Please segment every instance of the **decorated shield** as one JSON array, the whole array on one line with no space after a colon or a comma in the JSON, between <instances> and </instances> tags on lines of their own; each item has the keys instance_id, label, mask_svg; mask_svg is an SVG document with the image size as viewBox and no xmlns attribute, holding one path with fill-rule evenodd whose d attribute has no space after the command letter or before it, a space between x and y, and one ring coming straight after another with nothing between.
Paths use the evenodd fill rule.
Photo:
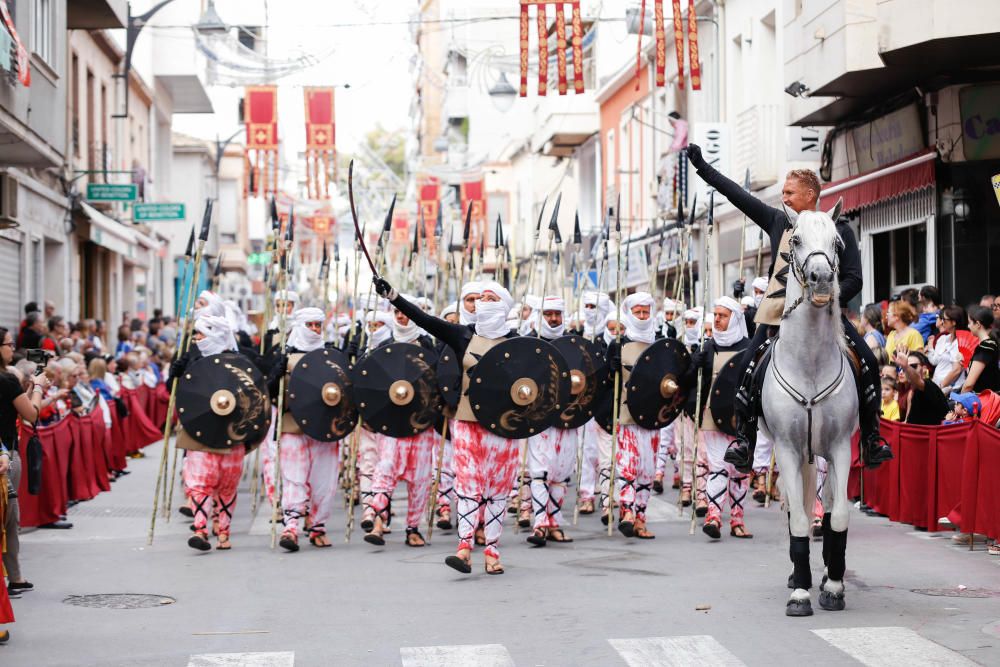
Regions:
<instances>
[{"instance_id":1,"label":"decorated shield","mask_svg":"<svg viewBox=\"0 0 1000 667\"><path fill-rule=\"evenodd\" d=\"M460 361L451 347L446 345L442 349L436 364L436 373L437 385L444 403L452 409L456 408L460 400L462 371Z\"/></svg>"},{"instance_id":2,"label":"decorated shield","mask_svg":"<svg viewBox=\"0 0 1000 667\"><path fill-rule=\"evenodd\" d=\"M569 370L570 382L570 392L568 400L564 401L556 425L562 428L578 428L594 417L601 396L606 393L611 384L608 378L606 357L598 345L580 335L567 335L550 342L566 361Z\"/></svg>"},{"instance_id":3,"label":"decorated shield","mask_svg":"<svg viewBox=\"0 0 1000 667\"><path fill-rule=\"evenodd\" d=\"M323 348L304 354L291 371L287 389L289 411L302 432L315 439L326 442L340 440L352 431L357 421L358 415L347 358L338 350Z\"/></svg>"},{"instance_id":4,"label":"decorated shield","mask_svg":"<svg viewBox=\"0 0 1000 667\"><path fill-rule=\"evenodd\" d=\"M479 359L470 374L468 394L472 409L479 423L491 432L504 438L521 439L540 433L558 422L560 414L570 397L571 385L568 365L554 345L537 338L519 337L506 340L491 349Z\"/></svg>"},{"instance_id":5,"label":"decorated shield","mask_svg":"<svg viewBox=\"0 0 1000 667\"><path fill-rule=\"evenodd\" d=\"M687 388L681 384L691 362L690 355L682 343L675 339L666 338L655 341L642 352L631 371L627 387L626 403L635 422L644 428L657 429L667 426L676 418L682 409L686 398Z\"/></svg>"},{"instance_id":6,"label":"decorated shield","mask_svg":"<svg viewBox=\"0 0 1000 667\"><path fill-rule=\"evenodd\" d=\"M239 354L227 352L198 359L189 365L177 384L176 402L179 419L188 435L207 447L223 450L239 445L254 445L263 440L270 426L271 410L264 377L249 359Z\"/></svg>"},{"instance_id":7,"label":"decorated shield","mask_svg":"<svg viewBox=\"0 0 1000 667\"><path fill-rule=\"evenodd\" d=\"M716 426L720 431L733 436L737 435L735 420L735 409L736 395L740 379L739 365L740 353L737 353L724 363L712 385L710 395L708 400L712 418Z\"/></svg>"},{"instance_id":8,"label":"decorated shield","mask_svg":"<svg viewBox=\"0 0 1000 667\"><path fill-rule=\"evenodd\" d=\"M433 426L442 409L442 403L434 368L438 362L436 353L416 344L404 343L393 343L368 352L355 366L353 373L355 395L365 426L374 432L398 438L416 435Z\"/></svg>"}]
</instances>

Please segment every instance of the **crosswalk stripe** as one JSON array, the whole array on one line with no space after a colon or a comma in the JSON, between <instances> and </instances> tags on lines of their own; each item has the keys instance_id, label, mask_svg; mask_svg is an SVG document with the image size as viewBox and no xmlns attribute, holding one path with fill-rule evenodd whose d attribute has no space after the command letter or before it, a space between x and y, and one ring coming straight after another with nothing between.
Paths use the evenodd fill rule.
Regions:
<instances>
[{"instance_id":1,"label":"crosswalk stripe","mask_svg":"<svg viewBox=\"0 0 1000 667\"><path fill-rule=\"evenodd\" d=\"M608 641L630 667L683 667L699 664L728 667L740 667L745 664L711 636L707 635L684 636L629 639L609 639Z\"/></svg>"},{"instance_id":2,"label":"crosswalk stripe","mask_svg":"<svg viewBox=\"0 0 1000 667\"><path fill-rule=\"evenodd\" d=\"M813 633L863 664L872 667L919 667L925 665L939 667L963 667L977 664L958 653L923 637L911 629L902 627L871 627L863 628L813 629Z\"/></svg>"},{"instance_id":3,"label":"crosswalk stripe","mask_svg":"<svg viewBox=\"0 0 1000 667\"><path fill-rule=\"evenodd\" d=\"M227 653L190 655L188 667L294 667L294 652L248 652L246 653Z\"/></svg>"},{"instance_id":4,"label":"crosswalk stripe","mask_svg":"<svg viewBox=\"0 0 1000 667\"><path fill-rule=\"evenodd\" d=\"M646 517L647 523L657 523L661 522L680 523L686 523L690 522L690 513L679 513L675 503L668 502L660 498L650 496L646 511Z\"/></svg>"},{"instance_id":5,"label":"crosswalk stripe","mask_svg":"<svg viewBox=\"0 0 1000 667\"><path fill-rule=\"evenodd\" d=\"M474 664L478 667L514 667L514 662L506 648L499 644L487 644L483 645L467 645L412 647L402 647L400 651L403 667L463 667Z\"/></svg>"}]
</instances>

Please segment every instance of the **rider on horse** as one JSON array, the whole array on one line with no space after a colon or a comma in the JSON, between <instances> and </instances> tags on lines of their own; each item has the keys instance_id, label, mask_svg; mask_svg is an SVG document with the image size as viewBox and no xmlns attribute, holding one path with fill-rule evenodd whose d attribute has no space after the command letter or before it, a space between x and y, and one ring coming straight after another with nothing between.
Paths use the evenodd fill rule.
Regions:
<instances>
[{"instance_id":1,"label":"rider on horse","mask_svg":"<svg viewBox=\"0 0 1000 667\"><path fill-rule=\"evenodd\" d=\"M726 197L737 208L768 234L773 253L769 270L769 284L756 316L757 331L741 360L741 385L735 401L736 423L739 434L726 453L725 460L742 472L749 472L752 464L757 432L758 387L754 387L751 366L756 360L759 348L777 334L785 304L785 286L789 269L787 261L782 255L787 253L792 226L785 211L767 205L710 166L703 157L699 146L690 143L687 150L688 157L702 179ZM842 323L848 343L860 360L858 384L862 451L866 465L875 466L892 459L892 451L879 433L880 403L879 368L873 353L855 328L845 317ZM843 308L861 291L862 275L859 246L849 225L842 221L835 221L837 230L845 244L839 254L839 269L840 304ZM817 209L820 187L814 172L798 169L788 175L782 190L783 205L797 212Z\"/></svg>"}]
</instances>

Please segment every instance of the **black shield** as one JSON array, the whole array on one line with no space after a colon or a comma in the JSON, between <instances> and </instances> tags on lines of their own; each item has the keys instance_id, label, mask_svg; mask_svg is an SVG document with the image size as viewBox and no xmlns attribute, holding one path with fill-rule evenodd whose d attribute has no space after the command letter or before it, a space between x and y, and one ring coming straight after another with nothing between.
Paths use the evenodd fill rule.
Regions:
<instances>
[{"instance_id":1,"label":"black shield","mask_svg":"<svg viewBox=\"0 0 1000 667\"><path fill-rule=\"evenodd\" d=\"M580 335L566 335L551 342L566 360L570 376L570 395L559 414L557 425L562 428L578 428L594 417L599 402L610 386L607 370L607 358L599 346Z\"/></svg>"},{"instance_id":2,"label":"black shield","mask_svg":"<svg viewBox=\"0 0 1000 667\"><path fill-rule=\"evenodd\" d=\"M304 354L292 370L287 385L288 409L296 423L306 435L318 440L328 442L340 440L352 431L357 421L358 416L347 358L339 350L323 348Z\"/></svg>"},{"instance_id":3,"label":"black shield","mask_svg":"<svg viewBox=\"0 0 1000 667\"><path fill-rule=\"evenodd\" d=\"M642 352L630 374L627 390L626 403L636 424L649 429L660 429L670 424L679 414L686 400L687 388L682 383L691 361L689 352L680 341L669 337L654 342Z\"/></svg>"},{"instance_id":4,"label":"black shield","mask_svg":"<svg viewBox=\"0 0 1000 667\"><path fill-rule=\"evenodd\" d=\"M374 432L398 438L416 435L433 426L443 407L434 369L438 361L436 352L415 344L405 343L393 343L371 351L358 361L353 371L355 395L364 425Z\"/></svg>"},{"instance_id":5,"label":"black shield","mask_svg":"<svg viewBox=\"0 0 1000 667\"><path fill-rule=\"evenodd\" d=\"M719 430L729 435L736 436L735 413L736 394L739 386L740 374L739 362L743 353L736 353L724 364L712 385L709 402L712 418Z\"/></svg>"},{"instance_id":6,"label":"black shield","mask_svg":"<svg viewBox=\"0 0 1000 667\"><path fill-rule=\"evenodd\" d=\"M468 395L473 411L481 425L491 432L505 438L522 439L542 432L559 421L559 415L569 399L571 391L569 369L565 360L553 345L538 338L519 337L506 340L487 351L471 370Z\"/></svg>"},{"instance_id":7,"label":"black shield","mask_svg":"<svg viewBox=\"0 0 1000 667\"><path fill-rule=\"evenodd\" d=\"M225 450L237 445L256 445L267 435L271 419L270 405L264 377L249 359L239 354L227 352L198 359L188 367L178 381L176 402L179 419L186 432L201 444L216 449Z\"/></svg>"},{"instance_id":8,"label":"black shield","mask_svg":"<svg viewBox=\"0 0 1000 667\"><path fill-rule=\"evenodd\" d=\"M441 350L436 366L436 374L437 384L444 402L449 407L453 409L457 407L460 399L462 372L460 361L450 346L445 345Z\"/></svg>"}]
</instances>

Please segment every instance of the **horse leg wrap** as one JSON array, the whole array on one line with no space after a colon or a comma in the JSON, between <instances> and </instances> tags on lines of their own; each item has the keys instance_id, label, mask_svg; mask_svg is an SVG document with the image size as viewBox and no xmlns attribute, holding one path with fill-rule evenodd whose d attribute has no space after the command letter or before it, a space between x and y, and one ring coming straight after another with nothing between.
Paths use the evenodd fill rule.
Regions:
<instances>
[{"instance_id":1,"label":"horse leg wrap","mask_svg":"<svg viewBox=\"0 0 1000 667\"><path fill-rule=\"evenodd\" d=\"M842 581L846 570L846 552L847 530L841 531L835 531L831 529L829 532L824 534L824 553L827 549L827 542L830 542L829 551L829 557L827 562L828 574L829 579L833 581Z\"/></svg>"},{"instance_id":2,"label":"horse leg wrap","mask_svg":"<svg viewBox=\"0 0 1000 667\"><path fill-rule=\"evenodd\" d=\"M830 563L830 554L832 545L832 541L830 538L831 530L831 512L825 512L822 518L823 548L822 547L824 565L829 569Z\"/></svg>"},{"instance_id":3,"label":"horse leg wrap","mask_svg":"<svg viewBox=\"0 0 1000 667\"><path fill-rule=\"evenodd\" d=\"M793 564L793 578L794 588L799 589L809 590L812 586L811 572L809 564L809 559L810 539L808 536L802 537L790 536L790 558Z\"/></svg>"}]
</instances>

